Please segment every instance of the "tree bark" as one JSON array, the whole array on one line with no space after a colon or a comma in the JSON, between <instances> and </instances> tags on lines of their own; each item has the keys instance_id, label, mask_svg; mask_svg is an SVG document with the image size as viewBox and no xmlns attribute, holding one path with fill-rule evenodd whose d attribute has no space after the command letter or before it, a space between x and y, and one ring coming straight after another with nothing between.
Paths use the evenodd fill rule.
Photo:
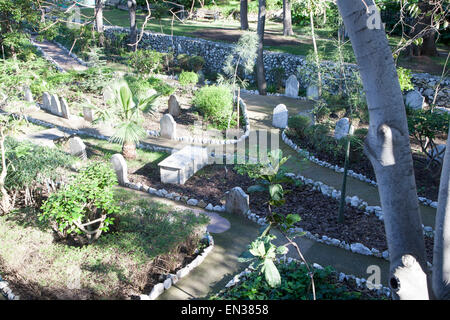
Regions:
<instances>
[{"instance_id":1,"label":"tree bark","mask_svg":"<svg viewBox=\"0 0 450 320\"><path fill-rule=\"evenodd\" d=\"M266 11L266 0L259 0L258 21L257 31L259 42L258 41L257 59L256 70L258 90L260 95L266 95L266 88L267 86L265 77L264 62L263 56L264 38L265 25Z\"/></svg>"},{"instance_id":2,"label":"tree bark","mask_svg":"<svg viewBox=\"0 0 450 320\"><path fill-rule=\"evenodd\" d=\"M99 34L99 44L102 48L104 45L105 38L104 35L103 14L103 1L101 0L96 0L95 11L96 23L95 21L96 29L96 30Z\"/></svg>"},{"instance_id":3,"label":"tree bark","mask_svg":"<svg viewBox=\"0 0 450 320\"><path fill-rule=\"evenodd\" d=\"M290 0L283 0L283 35L286 36L293 36L294 34L292 27L291 9L291 5Z\"/></svg>"},{"instance_id":4,"label":"tree bark","mask_svg":"<svg viewBox=\"0 0 450 320\"><path fill-rule=\"evenodd\" d=\"M131 48L132 52L137 50L137 43L136 45L137 39L136 16L136 9L137 7L136 0L128 0L127 3L129 11L130 21L130 44L132 44Z\"/></svg>"},{"instance_id":5,"label":"tree bark","mask_svg":"<svg viewBox=\"0 0 450 320\"><path fill-rule=\"evenodd\" d=\"M360 1L348 0L338 0L337 4L350 38L359 68L366 96L369 111L370 123L368 135L366 139L365 152L370 159L375 171L381 203L384 214L384 220L390 259L390 285L393 291L393 297L399 299L429 299L427 279L428 270L426 260L424 239L417 195L407 123L406 112L393 58L383 26L369 29L369 23L373 15L366 7L376 7L373 0ZM377 17L380 12L376 11Z\"/></svg>"},{"instance_id":6,"label":"tree bark","mask_svg":"<svg viewBox=\"0 0 450 320\"><path fill-rule=\"evenodd\" d=\"M122 153L124 158L128 160L132 160L136 158L136 144L132 142L125 142L122 147Z\"/></svg>"},{"instance_id":7,"label":"tree bark","mask_svg":"<svg viewBox=\"0 0 450 320\"><path fill-rule=\"evenodd\" d=\"M417 18L410 32L410 37L412 38L427 29L424 36L422 37L423 41L420 46L415 45L411 45L410 54L416 56L420 56L424 55L429 56L437 56L438 52L436 46L436 31L433 27L432 15L426 15L434 9L433 5L429 3L424 1L419 1L418 6L421 12Z\"/></svg>"},{"instance_id":8,"label":"tree bark","mask_svg":"<svg viewBox=\"0 0 450 320\"><path fill-rule=\"evenodd\" d=\"M240 18L241 30L247 30L249 29L248 18L248 0L241 0L240 3Z\"/></svg>"},{"instance_id":9,"label":"tree bark","mask_svg":"<svg viewBox=\"0 0 450 320\"><path fill-rule=\"evenodd\" d=\"M449 132L440 181L440 186L435 226L435 236L433 256L433 274L432 279L433 287L433 291L437 299L450 299L450 214L450 130Z\"/></svg>"}]
</instances>

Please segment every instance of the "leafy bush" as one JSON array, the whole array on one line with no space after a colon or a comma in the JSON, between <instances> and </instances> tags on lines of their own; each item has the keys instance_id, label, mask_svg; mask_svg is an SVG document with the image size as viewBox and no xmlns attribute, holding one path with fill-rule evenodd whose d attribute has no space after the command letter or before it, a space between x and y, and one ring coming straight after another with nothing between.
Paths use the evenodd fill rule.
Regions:
<instances>
[{"instance_id":1,"label":"leafy bush","mask_svg":"<svg viewBox=\"0 0 450 320\"><path fill-rule=\"evenodd\" d=\"M308 116L297 115L290 118L289 117L288 123L288 127L294 131L297 136L298 137L302 139L306 138L306 134L305 132L310 125L311 125L311 120Z\"/></svg>"},{"instance_id":2,"label":"leafy bush","mask_svg":"<svg viewBox=\"0 0 450 320\"><path fill-rule=\"evenodd\" d=\"M179 76L179 81L181 85L185 86L189 86L197 84L198 80L199 80L198 76L195 72L191 72L183 71Z\"/></svg>"},{"instance_id":3,"label":"leafy bush","mask_svg":"<svg viewBox=\"0 0 450 320\"><path fill-rule=\"evenodd\" d=\"M273 288L264 280L263 276L254 271L248 275L236 285L217 294L211 297L212 300L312 300L313 296L310 284L309 270L304 265L294 261L290 263L282 263L277 265L281 276L281 284L278 288ZM320 300L348 300L365 298L361 293L353 290L343 283L339 283L337 277L335 270L331 267L327 267L323 269L316 269L314 272L314 279L316 294L316 298Z\"/></svg>"},{"instance_id":4,"label":"leafy bush","mask_svg":"<svg viewBox=\"0 0 450 320\"><path fill-rule=\"evenodd\" d=\"M108 231L110 226L114 220L110 215L118 213L119 209L114 199L113 187L117 184L117 180L115 172L110 168L109 164L99 162L90 164L79 173L72 182L63 189L55 193L51 194L47 201L41 207L42 211L39 215L39 219L53 222L57 230L63 237L74 233L78 235L84 234L90 243L98 238L102 232Z\"/></svg>"},{"instance_id":5,"label":"leafy bush","mask_svg":"<svg viewBox=\"0 0 450 320\"><path fill-rule=\"evenodd\" d=\"M150 77L148 80L148 82L154 90L155 89L160 95L165 96L167 96L172 94L175 92L175 88L171 86L165 82L160 79L154 77Z\"/></svg>"},{"instance_id":6,"label":"leafy bush","mask_svg":"<svg viewBox=\"0 0 450 320\"><path fill-rule=\"evenodd\" d=\"M196 92L193 100L193 104L200 114L215 124L221 129L226 129L233 110L232 99L232 94L228 88L223 86L205 86Z\"/></svg>"},{"instance_id":7,"label":"leafy bush","mask_svg":"<svg viewBox=\"0 0 450 320\"><path fill-rule=\"evenodd\" d=\"M128 63L131 67L135 69L135 71L139 73L148 75L154 73L159 73L162 71L163 63L162 65L163 59L163 53L152 50L139 49L133 52L128 53Z\"/></svg>"},{"instance_id":8,"label":"leafy bush","mask_svg":"<svg viewBox=\"0 0 450 320\"><path fill-rule=\"evenodd\" d=\"M400 67L398 69L397 67L397 72L401 89L403 91L407 91L415 89L412 83L411 80L412 75L411 70Z\"/></svg>"},{"instance_id":9,"label":"leafy bush","mask_svg":"<svg viewBox=\"0 0 450 320\"><path fill-rule=\"evenodd\" d=\"M197 72L201 70L203 67L205 63L205 59L203 57L199 56L190 56L185 54L181 54L177 56L177 58L178 62L182 70L189 71Z\"/></svg>"}]
</instances>

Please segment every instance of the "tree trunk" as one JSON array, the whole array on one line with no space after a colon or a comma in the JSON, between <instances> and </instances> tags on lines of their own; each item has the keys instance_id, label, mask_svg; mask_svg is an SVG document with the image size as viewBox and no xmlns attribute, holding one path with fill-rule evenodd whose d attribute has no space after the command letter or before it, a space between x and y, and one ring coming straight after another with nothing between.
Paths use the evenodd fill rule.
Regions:
<instances>
[{"instance_id":1,"label":"tree trunk","mask_svg":"<svg viewBox=\"0 0 450 320\"><path fill-rule=\"evenodd\" d=\"M96 0L95 11L96 23L95 21L96 29L96 30L99 34L99 44L102 48L104 45L105 38L104 35L103 14L103 1L101 0Z\"/></svg>"},{"instance_id":2,"label":"tree trunk","mask_svg":"<svg viewBox=\"0 0 450 320\"><path fill-rule=\"evenodd\" d=\"M375 171L381 203L384 214L385 227L390 259L390 285L393 291L393 297L401 299L429 299L425 247L415 181L412 157L407 124L406 112L393 58L387 39L384 28L369 28L369 23L374 16L365 6L376 8L373 0L360 1L348 0L338 0L337 4L350 38L359 68L366 96L369 111L370 123L369 132L366 139L365 152L370 159ZM377 8L375 14L379 17Z\"/></svg>"},{"instance_id":3,"label":"tree trunk","mask_svg":"<svg viewBox=\"0 0 450 320\"><path fill-rule=\"evenodd\" d=\"M264 38L265 25L266 9L266 0L259 0L258 21L257 31L259 42L258 41L257 59L256 70L258 90L260 95L266 95L266 88L267 86L265 77L264 62L263 56Z\"/></svg>"},{"instance_id":4,"label":"tree trunk","mask_svg":"<svg viewBox=\"0 0 450 320\"><path fill-rule=\"evenodd\" d=\"M249 29L248 18L248 0L241 0L240 3L240 16L241 30L247 30Z\"/></svg>"},{"instance_id":5,"label":"tree trunk","mask_svg":"<svg viewBox=\"0 0 450 320\"><path fill-rule=\"evenodd\" d=\"M0 144L1 160L2 170L0 174L0 190L1 194L0 213L2 214L6 214L10 212L12 208L11 207L11 198L5 188L5 183L7 172L6 156L5 145L5 141L6 137L5 136L2 128L0 128Z\"/></svg>"},{"instance_id":6,"label":"tree trunk","mask_svg":"<svg viewBox=\"0 0 450 320\"><path fill-rule=\"evenodd\" d=\"M290 0L283 0L283 35L286 36L293 36L294 34L292 27L291 9L291 5Z\"/></svg>"},{"instance_id":7,"label":"tree trunk","mask_svg":"<svg viewBox=\"0 0 450 320\"><path fill-rule=\"evenodd\" d=\"M136 9L137 7L136 0L128 0L127 3L129 11L130 21L130 44L132 44L131 48L132 52L137 50L137 43L136 45L137 39L136 16Z\"/></svg>"},{"instance_id":8,"label":"tree trunk","mask_svg":"<svg viewBox=\"0 0 450 320\"><path fill-rule=\"evenodd\" d=\"M450 248L449 244L450 238L450 130L449 132L440 181L440 186L435 226L435 236L433 256L433 275L432 279L433 287L433 291L437 299L450 299Z\"/></svg>"},{"instance_id":9,"label":"tree trunk","mask_svg":"<svg viewBox=\"0 0 450 320\"><path fill-rule=\"evenodd\" d=\"M122 153L124 158L128 160L132 160L136 158L136 144L133 142L124 142L123 146L122 147Z\"/></svg>"},{"instance_id":10,"label":"tree trunk","mask_svg":"<svg viewBox=\"0 0 450 320\"><path fill-rule=\"evenodd\" d=\"M437 56L438 52L436 46L436 31L433 27L432 15L426 15L433 10L433 5L427 2L421 1L417 4L421 12L414 23L412 28L410 32L410 37L412 38L427 29L428 29L422 37L423 41L421 45L419 46L412 44L409 51L411 55L418 56L424 55L429 56Z\"/></svg>"}]
</instances>

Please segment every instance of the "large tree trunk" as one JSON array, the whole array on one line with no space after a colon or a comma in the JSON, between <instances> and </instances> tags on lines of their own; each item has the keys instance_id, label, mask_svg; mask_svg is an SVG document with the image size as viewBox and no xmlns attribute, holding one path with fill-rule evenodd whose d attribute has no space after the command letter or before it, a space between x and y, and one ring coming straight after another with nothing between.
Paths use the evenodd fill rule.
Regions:
<instances>
[{"instance_id":1,"label":"large tree trunk","mask_svg":"<svg viewBox=\"0 0 450 320\"><path fill-rule=\"evenodd\" d=\"M450 130L449 132L440 181L440 187L435 226L435 235L433 259L433 275L432 279L433 287L433 291L437 299L450 299Z\"/></svg>"},{"instance_id":2,"label":"large tree trunk","mask_svg":"<svg viewBox=\"0 0 450 320\"><path fill-rule=\"evenodd\" d=\"M136 9L137 7L136 0L128 0L127 3L129 11L130 21L130 44L132 44L131 48L132 52L137 50L137 38L136 17Z\"/></svg>"},{"instance_id":3,"label":"large tree trunk","mask_svg":"<svg viewBox=\"0 0 450 320\"><path fill-rule=\"evenodd\" d=\"M405 108L393 58L384 29L381 24L373 28L369 23L375 14L379 18L379 10L369 11L366 6L375 9L374 0L359 1L349 0L338 0L337 4L349 35L359 68L368 104L370 123L369 131L366 141L365 151L370 159L375 171L381 203L384 214L385 227L390 259L390 285L393 291L394 298L405 299L429 299L427 279L428 270L426 260L425 247L415 181Z\"/></svg>"},{"instance_id":4,"label":"large tree trunk","mask_svg":"<svg viewBox=\"0 0 450 320\"><path fill-rule=\"evenodd\" d=\"M104 35L103 14L103 0L96 0L95 11L96 22L95 23L96 27L96 31L99 33L99 44L102 48L104 45L105 38Z\"/></svg>"},{"instance_id":5,"label":"large tree trunk","mask_svg":"<svg viewBox=\"0 0 450 320\"><path fill-rule=\"evenodd\" d=\"M438 52L436 46L436 31L433 27L433 23L432 16L427 14L433 10L434 6L430 3L423 1L418 2L418 6L421 12L414 23L412 28L410 32L410 37L412 38L425 30L425 33L422 38L423 40L422 44L419 46L413 44L409 50L410 54L417 56L425 55L428 56L437 56Z\"/></svg>"},{"instance_id":6,"label":"large tree trunk","mask_svg":"<svg viewBox=\"0 0 450 320\"><path fill-rule=\"evenodd\" d=\"M264 40L265 23L266 13L266 0L259 0L258 21L257 32L259 41L258 43L257 58L256 71L258 90L260 95L266 95L266 82L265 75L263 54Z\"/></svg>"},{"instance_id":7,"label":"large tree trunk","mask_svg":"<svg viewBox=\"0 0 450 320\"><path fill-rule=\"evenodd\" d=\"M249 29L248 18L248 0L241 0L240 3L240 18L241 30L247 30Z\"/></svg>"},{"instance_id":8,"label":"large tree trunk","mask_svg":"<svg viewBox=\"0 0 450 320\"><path fill-rule=\"evenodd\" d=\"M294 35L294 33L292 27L291 9L291 5L290 0L283 0L283 35L286 36L290 36Z\"/></svg>"}]
</instances>

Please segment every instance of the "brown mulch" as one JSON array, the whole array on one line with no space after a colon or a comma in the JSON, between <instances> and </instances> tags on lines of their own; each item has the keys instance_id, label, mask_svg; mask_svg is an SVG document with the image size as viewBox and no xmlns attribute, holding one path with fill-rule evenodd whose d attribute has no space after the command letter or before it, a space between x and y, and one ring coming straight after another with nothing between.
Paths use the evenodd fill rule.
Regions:
<instances>
[{"instance_id":1,"label":"brown mulch","mask_svg":"<svg viewBox=\"0 0 450 320\"><path fill-rule=\"evenodd\" d=\"M297 225L317 236L326 236L350 243L360 242L369 248L375 248L381 251L387 250L387 245L384 227L384 223L373 214L367 215L361 210L349 206L345 206L344 223L340 224L337 220L339 205L338 201L324 195L308 186L298 186L284 185L285 189L291 191L287 194L285 206L273 210L282 214L300 214L301 220ZM227 165L227 173L224 165L209 165L198 172L183 185L164 184L160 182L160 174L156 165L149 165L129 174L130 181L136 183L140 182L157 189L163 188L169 192L174 192L190 198L202 199L208 204L219 205L224 203L224 193L237 186L241 187L244 191L256 182L247 176L241 175L234 170L233 166ZM260 193L251 193L250 198L250 207L253 212L262 217L268 215L267 204L267 195ZM426 244L428 259L432 262L433 239L426 237Z\"/></svg>"},{"instance_id":2,"label":"brown mulch","mask_svg":"<svg viewBox=\"0 0 450 320\"><path fill-rule=\"evenodd\" d=\"M439 190L440 176L435 165L426 169L425 157L413 152L414 171L417 187L417 191L419 196L425 197L433 201L437 201ZM316 150L312 144L308 141L300 139L297 137L292 135L288 135L299 147L313 153L314 156L323 161L342 167L344 167L345 159L325 152ZM369 159L364 154L361 161L357 162L350 162L349 169L359 174L362 174L371 180L376 181L376 177L372 166Z\"/></svg>"}]
</instances>

